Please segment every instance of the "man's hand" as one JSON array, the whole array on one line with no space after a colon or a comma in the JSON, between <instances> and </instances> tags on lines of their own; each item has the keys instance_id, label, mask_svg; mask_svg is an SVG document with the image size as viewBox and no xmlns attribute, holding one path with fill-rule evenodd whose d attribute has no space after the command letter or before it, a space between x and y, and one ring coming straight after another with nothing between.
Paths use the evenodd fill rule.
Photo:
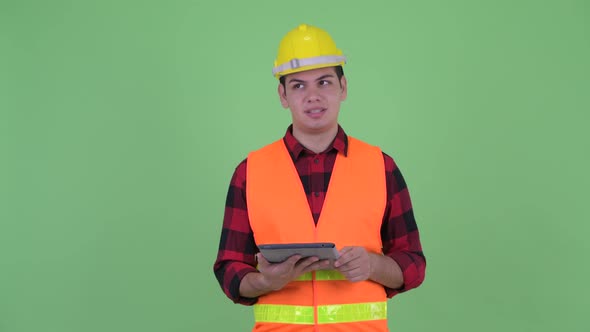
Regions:
<instances>
[{"instance_id":1,"label":"man's hand","mask_svg":"<svg viewBox=\"0 0 590 332\"><path fill-rule=\"evenodd\" d=\"M402 271L398 264L391 258L387 256L367 252L364 247L353 246L349 247L345 247L339 252L340 256L333 266L344 275L349 281L354 282L369 280L374 281L382 285L393 289L397 289L403 286L404 280Z\"/></svg>"},{"instance_id":2,"label":"man's hand","mask_svg":"<svg viewBox=\"0 0 590 332\"><path fill-rule=\"evenodd\" d=\"M349 281L354 282L368 280L372 273L372 261L371 254L368 253L364 247L356 246L350 246L348 247L344 247L339 253L339 258L335 261L334 266L337 270L345 276Z\"/></svg>"},{"instance_id":3,"label":"man's hand","mask_svg":"<svg viewBox=\"0 0 590 332\"><path fill-rule=\"evenodd\" d=\"M329 260L320 260L316 257L310 257L303 259L298 255L293 256L281 263L271 263L266 260L260 252L256 255L258 262L258 272L248 273L242 280L239 287L239 291L241 296L252 298L266 294L270 292L282 289L285 285L294 280L301 275L308 272L327 268L331 265Z\"/></svg>"},{"instance_id":4,"label":"man's hand","mask_svg":"<svg viewBox=\"0 0 590 332\"><path fill-rule=\"evenodd\" d=\"M262 275L261 282L261 286L270 290L277 290L282 289L285 285L294 280L301 275L314 270L324 269L329 266L329 260L320 260L316 257L309 257L302 259L300 255L296 255L292 256L285 261L280 263L270 263L264 258L262 254L257 253L258 269Z\"/></svg>"}]
</instances>

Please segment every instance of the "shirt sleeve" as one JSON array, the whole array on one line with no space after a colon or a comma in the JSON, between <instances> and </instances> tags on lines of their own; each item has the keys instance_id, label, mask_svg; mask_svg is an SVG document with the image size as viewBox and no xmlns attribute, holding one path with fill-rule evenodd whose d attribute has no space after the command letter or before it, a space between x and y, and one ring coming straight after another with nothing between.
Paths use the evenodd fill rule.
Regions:
<instances>
[{"instance_id":1,"label":"shirt sleeve","mask_svg":"<svg viewBox=\"0 0 590 332\"><path fill-rule=\"evenodd\" d=\"M223 224L219 246L218 255L213 267L215 275L222 289L228 298L235 303L246 305L252 305L257 302L257 298L248 298L240 296L239 291L240 282L246 274L253 272L257 272L256 265L255 255L257 251L252 230L250 226L247 209L246 194L246 166L247 162L245 159L236 169L231 180L227 195Z\"/></svg>"},{"instance_id":2,"label":"shirt sleeve","mask_svg":"<svg viewBox=\"0 0 590 332\"><path fill-rule=\"evenodd\" d=\"M385 166L387 190L387 203L382 223L381 234L384 255L388 256L395 260L402 270L404 280L404 284L398 289L393 289L386 287L387 296L390 298L397 294L404 292L417 287L423 282L425 276L426 262L422 249L417 224L415 219L408 189L404 179L399 169L393 159L383 152Z\"/></svg>"}]
</instances>

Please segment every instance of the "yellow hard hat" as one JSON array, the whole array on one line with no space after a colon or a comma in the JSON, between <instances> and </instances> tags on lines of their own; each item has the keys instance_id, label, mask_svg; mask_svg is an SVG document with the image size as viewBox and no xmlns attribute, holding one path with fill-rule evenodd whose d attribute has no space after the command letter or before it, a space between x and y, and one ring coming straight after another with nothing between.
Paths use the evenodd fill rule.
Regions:
<instances>
[{"instance_id":1,"label":"yellow hard hat","mask_svg":"<svg viewBox=\"0 0 590 332\"><path fill-rule=\"evenodd\" d=\"M346 58L342 55L342 51L338 49L330 35L325 31L319 28L305 24L301 24L296 28L287 33L280 43L277 57L274 63L273 74L276 78L289 74L314 69L342 65L346 62Z\"/></svg>"}]
</instances>

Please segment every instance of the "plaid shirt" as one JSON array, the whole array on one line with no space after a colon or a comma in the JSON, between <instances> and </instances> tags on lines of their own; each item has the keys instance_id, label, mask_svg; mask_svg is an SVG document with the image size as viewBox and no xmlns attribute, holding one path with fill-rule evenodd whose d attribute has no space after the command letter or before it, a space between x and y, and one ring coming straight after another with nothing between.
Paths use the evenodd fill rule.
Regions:
<instances>
[{"instance_id":1,"label":"plaid shirt","mask_svg":"<svg viewBox=\"0 0 590 332\"><path fill-rule=\"evenodd\" d=\"M217 259L214 265L214 272L225 294L234 302L249 305L255 304L258 298L246 298L239 295L239 286L242 279L246 274L257 271L255 255L258 251L249 222L246 200L246 159L238 165L231 180L227 196L223 226ZM385 209L381 230L383 253L396 261L403 272L404 284L400 289L385 288L388 298L397 294L419 286L424 279L426 262L422 250L408 190L401 173L391 157L383 153L385 166L387 194L387 205ZM339 127L338 132L331 146L324 152L317 154L303 147L292 134L291 126L283 139L295 165L305 191L309 205L316 223L321 211L337 154L347 155L348 140L344 131Z\"/></svg>"}]
</instances>

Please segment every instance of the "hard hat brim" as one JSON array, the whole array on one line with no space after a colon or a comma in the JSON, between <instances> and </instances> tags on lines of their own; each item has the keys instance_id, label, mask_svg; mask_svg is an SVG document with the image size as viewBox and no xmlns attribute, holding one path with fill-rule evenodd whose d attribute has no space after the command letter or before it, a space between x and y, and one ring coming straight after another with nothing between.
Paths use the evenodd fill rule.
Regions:
<instances>
[{"instance_id":1,"label":"hard hat brim","mask_svg":"<svg viewBox=\"0 0 590 332\"><path fill-rule=\"evenodd\" d=\"M290 74L309 70L342 65L346 64L346 57L341 55L330 55L326 56L320 56L311 58L301 59L293 59L290 61L279 65L273 68L273 75L277 78Z\"/></svg>"}]
</instances>

